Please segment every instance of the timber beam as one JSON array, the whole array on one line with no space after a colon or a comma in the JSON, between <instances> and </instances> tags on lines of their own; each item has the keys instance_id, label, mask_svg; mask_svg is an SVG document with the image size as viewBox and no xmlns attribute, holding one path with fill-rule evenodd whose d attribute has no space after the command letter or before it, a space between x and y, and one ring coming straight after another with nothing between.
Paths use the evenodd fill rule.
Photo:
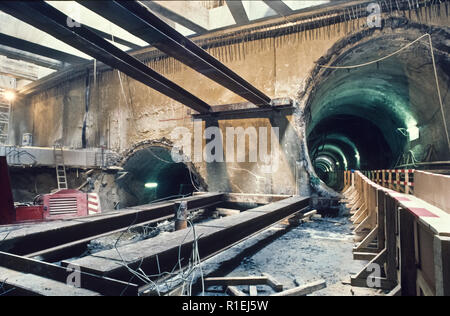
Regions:
<instances>
[{"instance_id":1,"label":"timber beam","mask_svg":"<svg viewBox=\"0 0 450 316\"><path fill-rule=\"evenodd\" d=\"M117 279L124 280L130 280L130 269L142 268L149 275L157 275L163 272L168 272L187 265L192 254L193 244L197 241L200 259L204 260L244 240L249 237L302 210L309 205L309 198L296 196L246 211L234 216L227 217L195 225L195 229L186 229L170 233L170 235L158 236L149 240L140 241L130 245L125 245L116 249L103 251L91 256L84 257L71 262L63 262L62 265L77 264L84 271ZM127 258L126 263L121 258Z\"/></svg>"},{"instance_id":2,"label":"timber beam","mask_svg":"<svg viewBox=\"0 0 450 316\"><path fill-rule=\"evenodd\" d=\"M0 252L0 266L5 268L24 273L39 276L65 284L69 280L75 269L67 269L57 265L44 262L11 254ZM138 288L136 284L128 283L100 276L82 272L80 272L80 286L85 289L97 292L103 295L110 295L114 296L125 295L129 295L138 296Z\"/></svg>"}]
</instances>

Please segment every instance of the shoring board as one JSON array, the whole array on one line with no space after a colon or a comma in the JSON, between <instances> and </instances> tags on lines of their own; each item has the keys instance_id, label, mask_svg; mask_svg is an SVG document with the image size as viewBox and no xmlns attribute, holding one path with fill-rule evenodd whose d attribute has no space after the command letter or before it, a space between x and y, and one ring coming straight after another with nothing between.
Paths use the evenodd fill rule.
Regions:
<instances>
[{"instance_id":1,"label":"shoring board","mask_svg":"<svg viewBox=\"0 0 450 316\"><path fill-rule=\"evenodd\" d=\"M4 295L15 296L96 296L101 295L96 292L67 285L67 284L32 274L18 272L16 271L0 267L0 296Z\"/></svg>"},{"instance_id":2,"label":"shoring board","mask_svg":"<svg viewBox=\"0 0 450 316\"><path fill-rule=\"evenodd\" d=\"M138 242L115 249L103 251L91 256L84 257L70 262L81 267L81 270L118 279L129 280L131 275L128 269L142 268L148 275L158 274L159 272L170 271L177 267L180 258L181 265L185 264L191 255L194 238L193 229L187 229L161 235L151 239ZM300 197L292 197L287 199L246 211L238 215L215 220L203 224L195 225L195 230L201 258L203 259L232 244L240 241L290 215L308 206L310 198ZM63 266L69 264L69 262L63 262Z\"/></svg>"}]
</instances>

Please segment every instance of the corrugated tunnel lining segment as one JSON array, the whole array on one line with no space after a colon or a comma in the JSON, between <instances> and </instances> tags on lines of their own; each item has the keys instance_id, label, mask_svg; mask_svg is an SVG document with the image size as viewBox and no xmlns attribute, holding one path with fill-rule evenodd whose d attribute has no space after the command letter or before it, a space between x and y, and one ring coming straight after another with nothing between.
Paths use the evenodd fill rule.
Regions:
<instances>
[{"instance_id":1,"label":"corrugated tunnel lining segment","mask_svg":"<svg viewBox=\"0 0 450 316\"><path fill-rule=\"evenodd\" d=\"M168 272L177 266L179 258L178 252L180 251L180 258L182 265L186 265L191 254L194 237L192 229L185 229L166 235L160 236L115 249L105 251L69 262L63 262L63 265L74 264L79 265L83 271L124 280L131 278L128 268L134 269L141 268L149 275L156 274L164 271ZM277 202L252 209L237 215L216 220L195 226L196 233L201 259L203 260L237 243L289 216L303 209L309 205L309 197L292 197ZM122 262L122 258L127 262Z\"/></svg>"}]
</instances>

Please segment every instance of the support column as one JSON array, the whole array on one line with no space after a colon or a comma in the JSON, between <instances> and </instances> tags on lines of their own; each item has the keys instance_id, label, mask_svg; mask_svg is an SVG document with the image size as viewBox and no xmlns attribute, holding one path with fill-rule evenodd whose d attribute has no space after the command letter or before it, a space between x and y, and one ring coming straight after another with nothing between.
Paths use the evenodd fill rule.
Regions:
<instances>
[{"instance_id":1,"label":"support column","mask_svg":"<svg viewBox=\"0 0 450 316\"><path fill-rule=\"evenodd\" d=\"M435 236L434 241L435 274L436 286L436 296L450 296L450 237Z\"/></svg>"},{"instance_id":2,"label":"support column","mask_svg":"<svg viewBox=\"0 0 450 316\"><path fill-rule=\"evenodd\" d=\"M417 281L417 269L415 255L415 244L414 229L415 219L413 214L404 209L399 209L399 215L400 229L399 233L400 239L400 279L402 291L402 296L417 296L417 289L416 285Z\"/></svg>"}]
</instances>

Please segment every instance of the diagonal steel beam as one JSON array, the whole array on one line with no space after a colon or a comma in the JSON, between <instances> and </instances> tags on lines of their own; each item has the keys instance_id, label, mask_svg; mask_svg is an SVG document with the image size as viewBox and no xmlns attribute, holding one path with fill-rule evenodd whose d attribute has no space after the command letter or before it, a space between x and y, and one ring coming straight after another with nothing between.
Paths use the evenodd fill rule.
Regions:
<instances>
[{"instance_id":1,"label":"diagonal steel beam","mask_svg":"<svg viewBox=\"0 0 450 316\"><path fill-rule=\"evenodd\" d=\"M60 61L50 59L34 54L8 47L0 44L0 55L3 55L11 59L19 60L27 62L43 67L51 69L58 70L64 68L64 63Z\"/></svg>"},{"instance_id":2,"label":"diagonal steel beam","mask_svg":"<svg viewBox=\"0 0 450 316\"><path fill-rule=\"evenodd\" d=\"M6 46L23 51L31 53L56 60L73 64L82 63L87 61L87 59L81 57L57 50L41 45L21 39L1 33L0 34L0 44Z\"/></svg>"},{"instance_id":3,"label":"diagonal steel beam","mask_svg":"<svg viewBox=\"0 0 450 316\"><path fill-rule=\"evenodd\" d=\"M151 10L185 27L193 31L198 34L202 34L207 32L207 30L199 25L184 17L161 5L153 1L141 1L141 3L148 7Z\"/></svg>"},{"instance_id":4,"label":"diagonal steel beam","mask_svg":"<svg viewBox=\"0 0 450 316\"><path fill-rule=\"evenodd\" d=\"M109 40L128 47L132 49L137 49L142 47L129 41L125 40L121 38L91 27L85 25L86 28L90 30L94 33L105 39Z\"/></svg>"},{"instance_id":5,"label":"diagonal steel beam","mask_svg":"<svg viewBox=\"0 0 450 316\"><path fill-rule=\"evenodd\" d=\"M240 25L245 24L249 22L249 19L243 5L241 0L226 0L227 5L236 23L236 24Z\"/></svg>"},{"instance_id":6,"label":"diagonal steel beam","mask_svg":"<svg viewBox=\"0 0 450 316\"><path fill-rule=\"evenodd\" d=\"M264 0L262 1L278 14L282 16L286 16L292 14L294 11L282 1L280 0Z\"/></svg>"},{"instance_id":7,"label":"diagonal steel beam","mask_svg":"<svg viewBox=\"0 0 450 316\"><path fill-rule=\"evenodd\" d=\"M173 99L201 113L206 113L211 111L211 107L203 101L151 69L135 58L124 52L81 25L78 27L69 27L67 24L68 17L64 14L43 1L22 2L20 1L0 1L0 9L15 17L44 31L87 54L141 82Z\"/></svg>"},{"instance_id":8,"label":"diagonal steel beam","mask_svg":"<svg viewBox=\"0 0 450 316\"><path fill-rule=\"evenodd\" d=\"M173 57L218 83L258 106L266 107L270 106L271 99L208 53L190 40L172 28L141 4L135 1L79 1L80 4L99 14L162 51L168 55Z\"/></svg>"}]
</instances>

